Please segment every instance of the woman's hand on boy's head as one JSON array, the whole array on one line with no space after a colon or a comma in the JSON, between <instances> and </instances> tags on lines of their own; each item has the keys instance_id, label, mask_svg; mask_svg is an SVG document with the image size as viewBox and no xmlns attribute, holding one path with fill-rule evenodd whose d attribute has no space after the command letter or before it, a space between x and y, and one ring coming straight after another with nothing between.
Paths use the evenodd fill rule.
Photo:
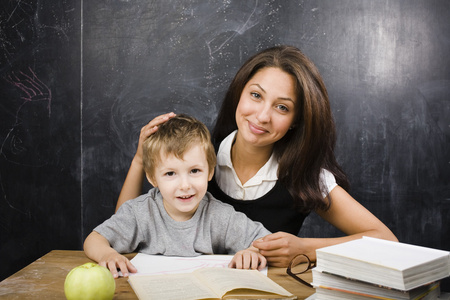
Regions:
<instances>
[{"instance_id":1,"label":"woman's hand on boy's head","mask_svg":"<svg viewBox=\"0 0 450 300\"><path fill-rule=\"evenodd\" d=\"M267 261L265 257L259 253L257 249L251 246L247 249L237 252L232 259L228 266L229 268L244 269L256 269L261 270L266 267Z\"/></svg>"},{"instance_id":2,"label":"woman's hand on boy's head","mask_svg":"<svg viewBox=\"0 0 450 300\"><path fill-rule=\"evenodd\" d=\"M139 159L142 164L142 145L145 140L151 135L157 131L159 125L163 124L171 118L175 116L176 116L176 114L172 112L171 112L156 117L147 124L141 128L139 139L139 141L137 151L135 155L135 158Z\"/></svg>"},{"instance_id":3,"label":"woman's hand on boy's head","mask_svg":"<svg viewBox=\"0 0 450 300\"><path fill-rule=\"evenodd\" d=\"M124 256L116 252L117 253L110 253L104 256L98 263L100 265L105 267L109 269L115 279L119 277L118 271L119 269L124 277L128 277L130 272L136 274L137 270L131 262Z\"/></svg>"}]
</instances>

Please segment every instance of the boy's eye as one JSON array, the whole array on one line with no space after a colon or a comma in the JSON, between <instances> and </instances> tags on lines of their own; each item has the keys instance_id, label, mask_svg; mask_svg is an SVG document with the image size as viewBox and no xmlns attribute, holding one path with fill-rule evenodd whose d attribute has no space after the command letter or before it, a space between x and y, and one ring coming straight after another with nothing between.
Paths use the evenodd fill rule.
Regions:
<instances>
[{"instance_id":1,"label":"boy's eye","mask_svg":"<svg viewBox=\"0 0 450 300\"><path fill-rule=\"evenodd\" d=\"M175 175L175 172L171 171L170 172L166 172L165 175L166 176L170 176L168 177L173 176Z\"/></svg>"},{"instance_id":2,"label":"boy's eye","mask_svg":"<svg viewBox=\"0 0 450 300\"><path fill-rule=\"evenodd\" d=\"M193 169L192 168L191 173L196 174L201 172L201 170L199 169Z\"/></svg>"}]
</instances>

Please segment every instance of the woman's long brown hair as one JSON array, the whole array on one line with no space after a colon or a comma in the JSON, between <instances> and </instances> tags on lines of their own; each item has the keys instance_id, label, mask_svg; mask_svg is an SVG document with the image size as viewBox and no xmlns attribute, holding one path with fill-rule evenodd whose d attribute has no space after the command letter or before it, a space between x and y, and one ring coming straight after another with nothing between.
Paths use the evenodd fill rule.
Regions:
<instances>
[{"instance_id":1,"label":"woman's long brown hair","mask_svg":"<svg viewBox=\"0 0 450 300\"><path fill-rule=\"evenodd\" d=\"M329 208L332 200L328 195L324 201L322 191L327 191L320 182L320 173L322 168L329 170L335 177L338 184L346 190L349 186L347 178L335 158L334 151L336 140L336 135L334 122L325 85L317 68L299 49L291 46L277 46L265 50L251 57L239 70L230 85L221 106L212 135L213 143L219 143L228 135L237 128L235 113L242 91L249 80L260 70L267 67L276 67L291 75L295 78L297 99L295 117L292 128L284 137L274 144L274 153L279 162L278 176L281 183L287 188L294 199L295 205L298 210L306 212L318 209L325 210Z\"/></svg>"}]
</instances>

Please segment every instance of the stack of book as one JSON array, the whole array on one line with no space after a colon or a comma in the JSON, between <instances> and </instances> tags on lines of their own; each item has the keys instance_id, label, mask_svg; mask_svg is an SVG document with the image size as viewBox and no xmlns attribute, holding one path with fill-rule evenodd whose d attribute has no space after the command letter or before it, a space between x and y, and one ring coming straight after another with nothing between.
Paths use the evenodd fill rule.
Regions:
<instances>
[{"instance_id":1,"label":"stack of book","mask_svg":"<svg viewBox=\"0 0 450 300\"><path fill-rule=\"evenodd\" d=\"M450 276L450 252L407 244L388 241L366 237L360 239L316 250L317 258L317 266L312 270L313 284L317 292L310 298L317 300L325 299L330 300L347 299L345 300L374 299L438 299L440 292L440 280Z\"/></svg>"}]
</instances>

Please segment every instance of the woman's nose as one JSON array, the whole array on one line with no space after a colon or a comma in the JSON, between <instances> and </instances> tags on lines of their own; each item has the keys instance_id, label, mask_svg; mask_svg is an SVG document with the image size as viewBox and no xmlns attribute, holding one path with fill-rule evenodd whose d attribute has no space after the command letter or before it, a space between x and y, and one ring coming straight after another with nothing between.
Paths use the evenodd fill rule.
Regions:
<instances>
[{"instance_id":1,"label":"woman's nose","mask_svg":"<svg viewBox=\"0 0 450 300\"><path fill-rule=\"evenodd\" d=\"M266 123L270 121L270 107L267 105L260 105L260 106L258 109L256 116L257 120L262 123Z\"/></svg>"}]
</instances>

